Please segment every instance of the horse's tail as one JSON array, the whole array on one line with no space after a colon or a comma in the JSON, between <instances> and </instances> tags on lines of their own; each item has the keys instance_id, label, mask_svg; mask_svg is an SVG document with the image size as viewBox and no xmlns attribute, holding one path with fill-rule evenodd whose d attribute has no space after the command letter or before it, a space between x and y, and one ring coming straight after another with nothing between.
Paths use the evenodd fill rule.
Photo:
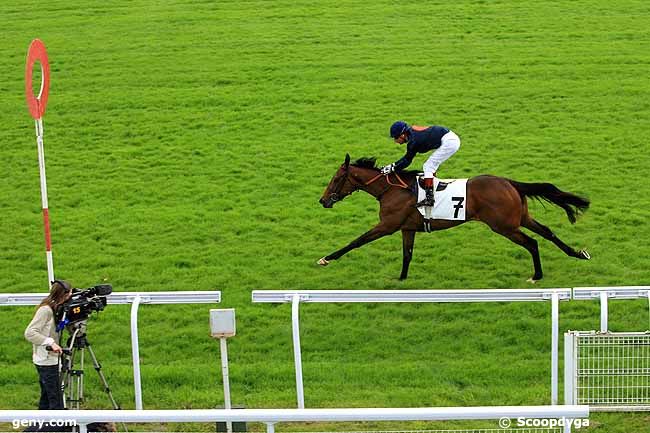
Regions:
<instances>
[{"instance_id":1,"label":"horse's tail","mask_svg":"<svg viewBox=\"0 0 650 433\"><path fill-rule=\"evenodd\" d=\"M554 185L550 183L524 183L508 179L508 180L519 193L522 197L531 197L539 200L543 199L564 209L567 215L569 220L572 224L576 222L576 217L587 210L590 204L589 200L574 194L562 191Z\"/></svg>"}]
</instances>

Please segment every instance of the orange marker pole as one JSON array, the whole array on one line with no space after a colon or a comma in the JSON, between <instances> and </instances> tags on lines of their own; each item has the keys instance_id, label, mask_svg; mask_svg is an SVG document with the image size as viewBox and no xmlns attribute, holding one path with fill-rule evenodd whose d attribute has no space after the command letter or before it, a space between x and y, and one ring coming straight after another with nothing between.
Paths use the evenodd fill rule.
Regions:
<instances>
[{"instance_id":1,"label":"orange marker pole","mask_svg":"<svg viewBox=\"0 0 650 433\"><path fill-rule=\"evenodd\" d=\"M34 39L29 46L26 63L25 76L25 85L26 99L30 114L35 122L39 168L43 216L46 251L46 256L48 275L48 289L55 279L54 274L49 215L43 141L43 124L42 120L46 107L49 93L50 73L49 61L45 47L42 41L38 39ZM41 84L38 96L34 97L32 78L34 65L37 60L40 64L41 70Z\"/></svg>"}]
</instances>

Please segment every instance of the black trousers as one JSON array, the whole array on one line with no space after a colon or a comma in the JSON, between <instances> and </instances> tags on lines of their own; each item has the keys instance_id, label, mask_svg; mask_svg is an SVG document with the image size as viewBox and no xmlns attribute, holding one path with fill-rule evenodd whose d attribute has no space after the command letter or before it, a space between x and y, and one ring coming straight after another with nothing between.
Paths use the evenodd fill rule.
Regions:
<instances>
[{"instance_id":1,"label":"black trousers","mask_svg":"<svg viewBox=\"0 0 650 433\"><path fill-rule=\"evenodd\" d=\"M38 410L60 410L64 409L63 401L60 386L59 372L58 365L46 366L35 365L39 375L39 381L41 393Z\"/></svg>"},{"instance_id":2,"label":"black trousers","mask_svg":"<svg viewBox=\"0 0 650 433\"><path fill-rule=\"evenodd\" d=\"M39 382L41 393L39 404L39 410L60 410L64 409L62 395L60 387L59 372L58 365L48 366L43 366L35 365L39 375ZM26 432L57 432L72 431L69 427L50 426L47 422L40 428L36 425L31 426L22 431Z\"/></svg>"}]
</instances>

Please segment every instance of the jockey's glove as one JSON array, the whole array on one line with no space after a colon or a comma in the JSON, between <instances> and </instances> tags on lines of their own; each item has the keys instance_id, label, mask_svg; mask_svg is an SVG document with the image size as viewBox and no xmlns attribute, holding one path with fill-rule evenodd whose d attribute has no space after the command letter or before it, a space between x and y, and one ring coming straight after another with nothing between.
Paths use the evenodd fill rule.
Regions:
<instances>
[{"instance_id":1,"label":"jockey's glove","mask_svg":"<svg viewBox=\"0 0 650 433\"><path fill-rule=\"evenodd\" d=\"M389 174L394 171L395 165L396 164L392 163L388 165L383 167L380 169L381 173L385 175Z\"/></svg>"}]
</instances>

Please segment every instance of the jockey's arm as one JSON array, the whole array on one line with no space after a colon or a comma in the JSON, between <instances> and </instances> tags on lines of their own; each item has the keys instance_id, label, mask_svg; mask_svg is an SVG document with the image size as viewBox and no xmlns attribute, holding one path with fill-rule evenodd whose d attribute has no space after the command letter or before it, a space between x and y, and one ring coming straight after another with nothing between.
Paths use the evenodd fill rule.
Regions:
<instances>
[{"instance_id":1,"label":"jockey's arm","mask_svg":"<svg viewBox=\"0 0 650 433\"><path fill-rule=\"evenodd\" d=\"M394 163L394 170L397 171L403 170L408 167L411 163L415 155L415 152L413 152L407 151L407 152L404 156Z\"/></svg>"}]
</instances>

